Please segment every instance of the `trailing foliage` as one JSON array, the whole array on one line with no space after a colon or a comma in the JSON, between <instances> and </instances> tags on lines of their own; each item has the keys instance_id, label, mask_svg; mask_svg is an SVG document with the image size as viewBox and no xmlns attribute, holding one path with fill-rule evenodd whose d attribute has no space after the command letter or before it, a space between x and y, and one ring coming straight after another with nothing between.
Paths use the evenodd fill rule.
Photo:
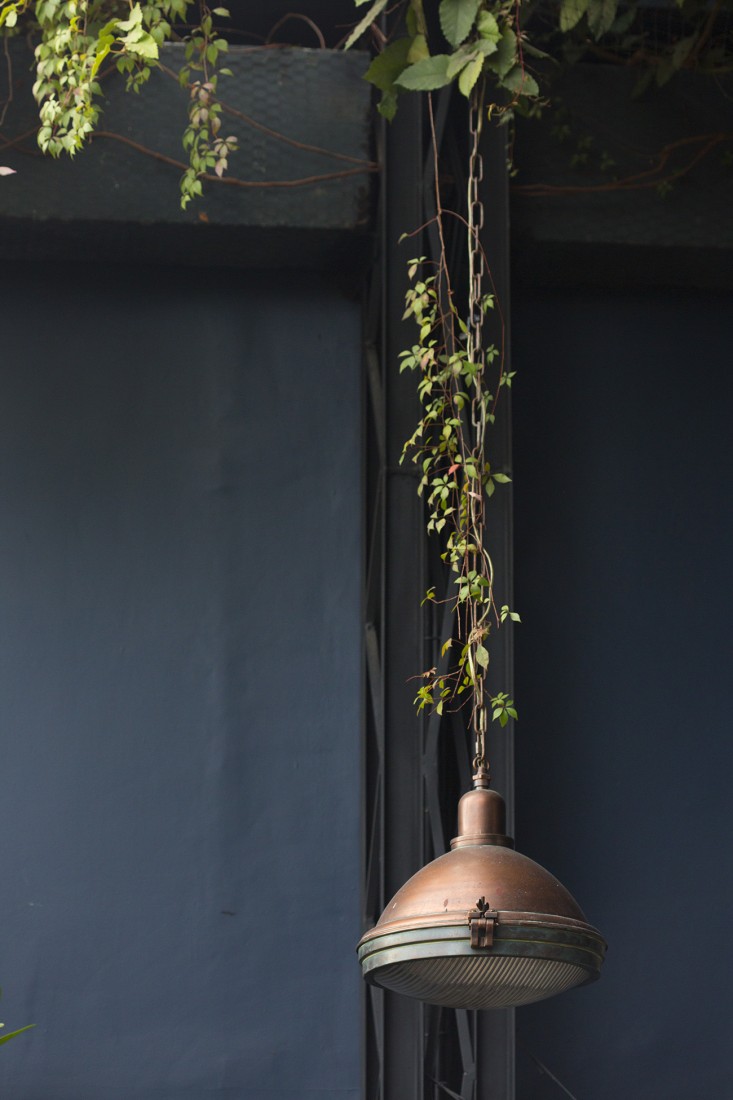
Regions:
<instances>
[{"instance_id":1,"label":"trailing foliage","mask_svg":"<svg viewBox=\"0 0 733 1100\"><path fill-rule=\"evenodd\" d=\"M449 566L453 593L446 598L454 606L457 634L442 641L441 659L450 651L455 657L444 671L429 670L414 699L419 709L434 707L440 715L446 706L470 703L474 727L478 728L484 704L484 681L489 669L488 639L493 629L508 620L519 623L521 617L506 605L496 606L494 568L485 541L485 500L512 479L505 473L492 467L485 454L485 428L494 424L497 395L486 384L493 367L499 388L511 385L513 375L503 371L500 352L494 344L482 348L477 335L483 327L484 315L495 307L494 295L486 294L474 305L473 315L464 321L454 303L443 252L432 274L426 274L428 267L425 256L409 260L405 316L417 325L417 342L400 354L401 370L416 371L422 416L412 437L405 444L403 453L421 468L418 491L427 500L427 531L443 537L442 560ZM493 717L504 727L510 718L518 718L513 700L503 691L488 695ZM438 600L434 587L427 591L426 601Z\"/></svg>"},{"instance_id":2,"label":"trailing foliage","mask_svg":"<svg viewBox=\"0 0 733 1100\"><path fill-rule=\"evenodd\" d=\"M9 37L27 31L35 41L36 78L32 92L39 106L38 144L42 151L58 158L61 154L76 155L97 126L101 113L101 84L106 67L113 66L126 77L127 89L138 93L160 61L160 46L167 41L185 42L185 63L178 74L183 85L190 88L189 123L182 139L188 153L190 165L181 182L182 206L201 193L201 176L210 171L221 177L236 146L236 138L220 136L220 107L216 96L218 78L229 70L217 68L220 56L228 50L228 42L216 31L213 18L226 19L230 13L224 8L209 9L204 2L194 8L193 0L151 0L145 3L122 0L7 0L0 0L0 29ZM198 16L198 22L191 23L192 7Z\"/></svg>"},{"instance_id":3,"label":"trailing foliage","mask_svg":"<svg viewBox=\"0 0 733 1100\"><path fill-rule=\"evenodd\" d=\"M366 77L381 91L379 109L386 118L394 117L400 95L407 91L430 91L453 83L466 98L484 81L487 108L506 122L517 111L528 114L538 110L541 80L532 68L541 57L573 62L588 55L639 69L638 91L653 83L664 85L678 70L695 68L716 77L733 70L731 12L733 0L670 0L653 8L625 0L407 0L344 0L344 18L356 14L355 24L345 43L348 48L368 36L377 49ZM203 176L224 176L237 143L234 135L222 136L219 82L229 71L218 66L229 45L220 23L229 17L226 8L209 8L203 0L0 0L0 35L9 38L22 34L35 45L36 75L33 91L39 106L39 148L53 156L77 154L98 125L101 113L101 82L111 67L126 75L128 89L139 91L160 61L160 47L166 42L185 42L185 60L179 75L189 94L188 124L182 138L190 166L181 179L182 206L201 193ZM666 20L662 34L658 28L661 17Z\"/></svg>"},{"instance_id":4,"label":"trailing foliage","mask_svg":"<svg viewBox=\"0 0 733 1100\"><path fill-rule=\"evenodd\" d=\"M506 117L515 105L525 110L539 91L536 79L527 71L522 54L530 47L519 27L520 5L514 0L498 0L492 4L484 0L443 0L436 6L441 39L436 50L429 47L429 41L438 36L436 26L432 35L423 0L407 0L402 27L387 43L371 64L365 77L382 92L378 108L387 119L392 119L396 113L399 94L405 91L433 91L455 82L461 94L469 98L483 74L491 78L493 87L491 104ZM346 42L347 47L357 41L369 25L363 19ZM387 5L379 0L370 10L370 23Z\"/></svg>"},{"instance_id":5,"label":"trailing foliage","mask_svg":"<svg viewBox=\"0 0 733 1100\"><path fill-rule=\"evenodd\" d=\"M392 119L400 93L405 90L431 91L453 83L468 98L482 76L487 77L487 107L510 113L515 107L526 114L541 91L536 75L528 70L539 59L574 63L586 57L634 67L640 72L637 93L654 83L662 87L677 71L694 69L715 77L733 72L733 0L670 0L653 6L630 0L465 0L403 0L396 4L375 0L345 43L353 46L368 30L380 49L366 77L381 91L380 112ZM381 15L387 22L383 26L376 22ZM357 8L368 0L354 0Z\"/></svg>"}]
</instances>

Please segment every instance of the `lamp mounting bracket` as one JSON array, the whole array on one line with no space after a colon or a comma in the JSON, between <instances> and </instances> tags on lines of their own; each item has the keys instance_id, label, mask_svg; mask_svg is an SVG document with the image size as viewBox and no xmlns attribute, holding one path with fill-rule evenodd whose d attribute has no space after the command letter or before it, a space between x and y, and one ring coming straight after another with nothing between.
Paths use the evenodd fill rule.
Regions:
<instances>
[{"instance_id":1,"label":"lamp mounting bracket","mask_svg":"<svg viewBox=\"0 0 733 1100\"><path fill-rule=\"evenodd\" d=\"M495 927L498 920L498 912L492 909L483 896L476 902L476 908L469 913L468 920L470 931L470 943L472 948L487 948L493 946Z\"/></svg>"}]
</instances>

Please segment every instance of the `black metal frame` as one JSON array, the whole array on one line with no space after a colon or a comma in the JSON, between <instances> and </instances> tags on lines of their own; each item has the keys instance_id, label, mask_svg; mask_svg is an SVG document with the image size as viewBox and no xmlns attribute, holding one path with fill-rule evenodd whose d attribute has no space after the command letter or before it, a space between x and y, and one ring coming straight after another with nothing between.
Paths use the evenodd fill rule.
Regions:
<instances>
[{"instance_id":1,"label":"black metal frame","mask_svg":"<svg viewBox=\"0 0 733 1100\"><path fill-rule=\"evenodd\" d=\"M436 547L428 542L415 468L398 461L420 415L412 373L398 374L398 354L413 333L403 320L407 257L435 252L434 228L430 224L435 211L433 152L428 139L422 97L405 96L394 123L379 130L383 169L377 219L376 252L365 304L365 529L367 533L365 597L364 861L363 928L371 927L392 895L424 863L445 851L454 825L456 796L470 785L472 748L462 713L416 719L412 701L416 691L410 680L439 662L439 641L451 631L444 605L420 607L428 584L445 587L444 569ZM374 987L365 988L364 1100L514 1100L514 1012L474 1013L424 1005ZM504 131L489 127L483 143L486 226L483 241L504 320L492 335L498 341L508 333L508 191ZM455 193L462 192L461 115L445 92L436 103L435 128L446 172L453 171ZM491 501L492 553L502 584L502 602L511 602L511 494L497 493ZM504 731L490 743L493 781L506 799L510 825L512 820L513 760L511 733ZM508 399L502 405L492 437L491 465L508 470L511 445ZM493 643L492 664L503 689L511 692L512 654L506 630ZM399 246L400 235L426 223L405 248Z\"/></svg>"}]
</instances>

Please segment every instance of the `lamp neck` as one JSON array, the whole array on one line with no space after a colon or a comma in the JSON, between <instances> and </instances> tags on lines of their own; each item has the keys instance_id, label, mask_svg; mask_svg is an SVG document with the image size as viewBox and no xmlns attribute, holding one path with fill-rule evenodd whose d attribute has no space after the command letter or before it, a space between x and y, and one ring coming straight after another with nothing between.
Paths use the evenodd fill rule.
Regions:
<instances>
[{"instance_id":1,"label":"lamp neck","mask_svg":"<svg viewBox=\"0 0 733 1100\"><path fill-rule=\"evenodd\" d=\"M496 845L506 847L513 847L513 840L506 836L506 812L504 800L498 793L489 788L490 777L486 768L480 765L474 777L474 789L463 795L458 806L458 836L451 841L451 849L472 845Z\"/></svg>"}]
</instances>

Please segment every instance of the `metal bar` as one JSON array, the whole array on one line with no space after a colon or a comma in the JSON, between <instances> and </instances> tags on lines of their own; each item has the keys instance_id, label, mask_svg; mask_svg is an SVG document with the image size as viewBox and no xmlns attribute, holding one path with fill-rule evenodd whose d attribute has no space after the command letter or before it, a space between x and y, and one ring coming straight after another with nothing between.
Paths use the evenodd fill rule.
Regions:
<instances>
[{"instance_id":1,"label":"metal bar","mask_svg":"<svg viewBox=\"0 0 733 1100\"><path fill-rule=\"evenodd\" d=\"M381 611L381 561L383 516L382 511L383 507L382 490L383 479L381 473L378 478L373 501L373 512L366 565L366 588L364 600L364 614L367 621L373 623ZM365 530L369 524L365 522Z\"/></svg>"},{"instance_id":2,"label":"metal bar","mask_svg":"<svg viewBox=\"0 0 733 1100\"><path fill-rule=\"evenodd\" d=\"M379 361L376 347L371 344L367 344L365 351L366 368L372 407L374 411L374 427L377 441L378 455L380 466L384 466L386 462L386 452L384 414L384 405Z\"/></svg>"},{"instance_id":3,"label":"metal bar","mask_svg":"<svg viewBox=\"0 0 733 1100\"><path fill-rule=\"evenodd\" d=\"M424 589L424 548L422 503L416 494L414 477L387 477L383 479L382 590L381 632L379 642L384 698L384 818L382 873L383 903L422 864L422 824L421 729L412 706L413 691L408 679L421 671L424 659L421 600ZM394 123L380 135L385 143L385 167L382 180L383 207L380 228L383 297L381 315L382 329L378 355L382 366L381 389L371 386L372 399L384 401L384 471L406 472L399 465L404 440L411 435L420 413L412 378L397 373L398 353L408 340L403 319L407 253L397 247L401 233L419 227L423 218L421 165L423 158L421 105L419 97L405 97ZM383 994L383 1040L379 1069L371 1067L370 1091L378 1074L380 1100L423 1100L423 1011L420 1003L388 993ZM412 247L421 247L413 238Z\"/></svg>"},{"instance_id":4,"label":"metal bar","mask_svg":"<svg viewBox=\"0 0 733 1100\"><path fill-rule=\"evenodd\" d=\"M463 1079L461 1085L461 1100L472 1100L475 1091L476 1081L476 1065L474 1045L471 1032L476 1030L473 1026L475 1013L470 1013L464 1010L455 1010L456 1022L461 1060L463 1068Z\"/></svg>"},{"instance_id":5,"label":"metal bar","mask_svg":"<svg viewBox=\"0 0 733 1100\"><path fill-rule=\"evenodd\" d=\"M378 251L382 237L377 233L375 254L363 308L364 372L362 430L363 448L364 530L368 535L365 557L365 580L362 611L365 631L364 658L364 709L362 807L364 867L362 893L362 911L365 928L375 923L384 904L384 693L380 632L383 622L384 498L384 404L380 378L377 386L371 372L379 374L380 364L371 353L380 339L383 298L382 258ZM363 994L363 1096L372 1100L383 1100L384 1011L382 990L365 986ZM384 198L380 192L376 224L382 225L384 217Z\"/></svg>"}]
</instances>

